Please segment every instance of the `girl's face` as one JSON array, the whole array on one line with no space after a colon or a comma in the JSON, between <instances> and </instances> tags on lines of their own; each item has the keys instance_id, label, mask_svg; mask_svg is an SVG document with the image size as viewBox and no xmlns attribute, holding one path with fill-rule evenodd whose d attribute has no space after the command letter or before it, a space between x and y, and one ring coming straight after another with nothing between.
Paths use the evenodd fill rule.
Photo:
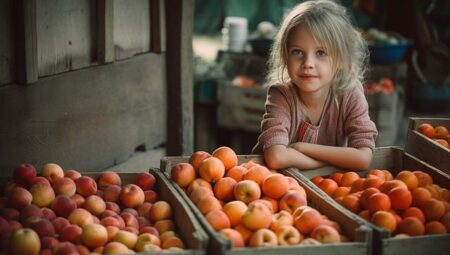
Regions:
<instances>
[{"instance_id":1,"label":"girl's face","mask_svg":"<svg viewBox=\"0 0 450 255\"><path fill-rule=\"evenodd\" d=\"M332 60L328 53L322 45L314 39L313 35L303 26L299 26L292 31L288 39L287 50L287 70L293 84L294 84L304 93L312 93L321 92L328 93L331 83L333 77Z\"/></svg>"}]
</instances>

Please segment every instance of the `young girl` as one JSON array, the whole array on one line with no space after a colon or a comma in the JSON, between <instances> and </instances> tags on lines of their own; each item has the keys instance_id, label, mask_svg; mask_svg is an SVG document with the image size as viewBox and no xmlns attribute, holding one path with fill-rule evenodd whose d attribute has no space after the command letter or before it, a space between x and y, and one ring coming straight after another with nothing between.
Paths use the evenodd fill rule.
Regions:
<instances>
[{"instance_id":1,"label":"young girl","mask_svg":"<svg viewBox=\"0 0 450 255\"><path fill-rule=\"evenodd\" d=\"M268 167L275 169L294 167L304 170L316 168L327 165L332 165L351 170L362 170L367 168L370 164L377 134L376 126L370 119L362 85L363 76L368 56L367 46L359 33L352 25L344 7L327 0L303 2L295 7L285 18L276 37L270 56L268 82L271 86L268 91L265 107L266 111L261 124L262 132L253 151L257 153L263 153Z\"/></svg>"}]
</instances>

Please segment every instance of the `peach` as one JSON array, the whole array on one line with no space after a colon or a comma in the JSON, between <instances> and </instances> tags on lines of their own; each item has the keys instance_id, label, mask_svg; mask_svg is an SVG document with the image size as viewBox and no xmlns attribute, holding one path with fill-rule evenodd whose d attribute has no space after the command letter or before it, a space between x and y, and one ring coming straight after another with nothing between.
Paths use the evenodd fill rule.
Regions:
<instances>
[{"instance_id":1,"label":"peach","mask_svg":"<svg viewBox=\"0 0 450 255\"><path fill-rule=\"evenodd\" d=\"M198 179L193 180L189 186L188 185L187 194L189 195L196 189L200 187L205 187L211 190L213 190L211 184L205 180L201 178L196 178Z\"/></svg>"},{"instance_id":2,"label":"peach","mask_svg":"<svg viewBox=\"0 0 450 255\"><path fill-rule=\"evenodd\" d=\"M83 226L83 229L81 237L83 244L92 249L98 247L102 246L106 244L108 240L108 233L105 227L99 224L95 224L93 223L91 224L87 224Z\"/></svg>"},{"instance_id":3,"label":"peach","mask_svg":"<svg viewBox=\"0 0 450 255\"><path fill-rule=\"evenodd\" d=\"M55 255L74 255L79 254L79 253L76 247L73 243L67 242L61 242L53 249L52 254Z\"/></svg>"},{"instance_id":4,"label":"peach","mask_svg":"<svg viewBox=\"0 0 450 255\"><path fill-rule=\"evenodd\" d=\"M31 223L29 226L29 228L33 229L38 235L40 237L50 236L54 236L55 234L55 229L53 225L49 220L45 219L42 219Z\"/></svg>"},{"instance_id":5,"label":"peach","mask_svg":"<svg viewBox=\"0 0 450 255\"><path fill-rule=\"evenodd\" d=\"M194 204L196 204L202 199L209 196L213 196L214 194L212 190L212 189L205 187L202 186L192 191L192 192L189 196L189 197Z\"/></svg>"},{"instance_id":6,"label":"peach","mask_svg":"<svg viewBox=\"0 0 450 255\"><path fill-rule=\"evenodd\" d=\"M103 251L103 254L127 254L131 253L131 250L124 244L120 242L113 241L106 244Z\"/></svg>"},{"instance_id":7,"label":"peach","mask_svg":"<svg viewBox=\"0 0 450 255\"><path fill-rule=\"evenodd\" d=\"M85 199L82 195L78 194L76 194L71 197L70 198L74 201L77 206L78 207L82 207L83 203L84 205Z\"/></svg>"},{"instance_id":8,"label":"peach","mask_svg":"<svg viewBox=\"0 0 450 255\"><path fill-rule=\"evenodd\" d=\"M76 203L71 199L68 197L64 195L60 195L55 198L51 204L51 207L57 216L64 217L68 217L72 211L76 209L77 207Z\"/></svg>"},{"instance_id":9,"label":"peach","mask_svg":"<svg viewBox=\"0 0 450 255\"><path fill-rule=\"evenodd\" d=\"M398 224L397 230L397 234L398 233L406 234L410 236L414 236L423 235L425 232L425 227L423 223L418 219L414 217L408 217L404 219Z\"/></svg>"},{"instance_id":10,"label":"peach","mask_svg":"<svg viewBox=\"0 0 450 255\"><path fill-rule=\"evenodd\" d=\"M201 161L211 156L212 155L207 152L203 151L196 151L190 156L189 160L189 164L191 164L195 170L197 172L198 172Z\"/></svg>"},{"instance_id":11,"label":"peach","mask_svg":"<svg viewBox=\"0 0 450 255\"><path fill-rule=\"evenodd\" d=\"M409 190L411 190L411 191L418 187L419 182L416 175L412 172L407 170L403 170L396 175L395 179L404 182Z\"/></svg>"},{"instance_id":12,"label":"peach","mask_svg":"<svg viewBox=\"0 0 450 255\"><path fill-rule=\"evenodd\" d=\"M65 177L72 179L74 181L80 177L82 176L80 172L76 170L72 169L65 171L64 176Z\"/></svg>"},{"instance_id":13,"label":"peach","mask_svg":"<svg viewBox=\"0 0 450 255\"><path fill-rule=\"evenodd\" d=\"M54 237L48 236L44 236L46 237L40 237L41 241L41 250L48 249L53 250L59 243L58 239L57 239Z\"/></svg>"},{"instance_id":14,"label":"peach","mask_svg":"<svg viewBox=\"0 0 450 255\"><path fill-rule=\"evenodd\" d=\"M70 223L67 218L60 217L56 217L52 222L53 225L57 234L58 233L65 227L70 225Z\"/></svg>"},{"instance_id":15,"label":"peach","mask_svg":"<svg viewBox=\"0 0 450 255\"><path fill-rule=\"evenodd\" d=\"M141 234L145 233L149 233L156 236L159 236L159 232L155 227L151 226L147 226L140 228L140 229L139 233Z\"/></svg>"},{"instance_id":16,"label":"peach","mask_svg":"<svg viewBox=\"0 0 450 255\"><path fill-rule=\"evenodd\" d=\"M343 173L342 177L340 181L340 186L351 187L356 180L360 178L360 177L356 172L351 171Z\"/></svg>"},{"instance_id":17,"label":"peach","mask_svg":"<svg viewBox=\"0 0 450 255\"><path fill-rule=\"evenodd\" d=\"M230 221L227 216L223 211L219 210L215 210L210 212L205 216L206 219L209 223L216 231L220 231L221 229L230 228L231 224L230 225Z\"/></svg>"},{"instance_id":18,"label":"peach","mask_svg":"<svg viewBox=\"0 0 450 255\"><path fill-rule=\"evenodd\" d=\"M105 212L106 211L109 210L115 212L116 214L120 213L120 209L121 210L118 204L114 202L105 202L106 208Z\"/></svg>"},{"instance_id":19,"label":"peach","mask_svg":"<svg viewBox=\"0 0 450 255\"><path fill-rule=\"evenodd\" d=\"M159 246L160 246L160 239L156 236L148 233L144 233L144 234L139 235L136 242L135 249L138 252L142 252L145 244L153 244Z\"/></svg>"},{"instance_id":20,"label":"peach","mask_svg":"<svg viewBox=\"0 0 450 255\"><path fill-rule=\"evenodd\" d=\"M144 191L153 189L156 182L156 179L153 174L146 172L142 172L137 174L135 184L137 185Z\"/></svg>"},{"instance_id":21,"label":"peach","mask_svg":"<svg viewBox=\"0 0 450 255\"><path fill-rule=\"evenodd\" d=\"M108 242L111 242L112 241L114 237L120 229L118 227L114 226L105 226L106 229L108 234Z\"/></svg>"},{"instance_id":22,"label":"peach","mask_svg":"<svg viewBox=\"0 0 450 255\"><path fill-rule=\"evenodd\" d=\"M440 125L435 127L434 128L435 134L434 138L441 139L447 139L448 135L449 135L449 131L448 130L445 126Z\"/></svg>"},{"instance_id":23,"label":"peach","mask_svg":"<svg viewBox=\"0 0 450 255\"><path fill-rule=\"evenodd\" d=\"M287 179L286 179L284 175L277 173L273 174L271 174L265 178L262 184L262 190L264 194L272 198L277 199L281 198L288 191L289 187L289 183Z\"/></svg>"},{"instance_id":24,"label":"peach","mask_svg":"<svg viewBox=\"0 0 450 255\"><path fill-rule=\"evenodd\" d=\"M321 190L323 190L326 194L331 196L331 195L338 187L338 185L333 179L329 178L325 178L323 181L322 180L318 186Z\"/></svg>"},{"instance_id":25,"label":"peach","mask_svg":"<svg viewBox=\"0 0 450 255\"><path fill-rule=\"evenodd\" d=\"M219 233L232 242L232 247L237 248L245 247L244 239L243 238L241 234L236 230L230 228L227 228L220 230Z\"/></svg>"},{"instance_id":26,"label":"peach","mask_svg":"<svg viewBox=\"0 0 450 255\"><path fill-rule=\"evenodd\" d=\"M176 236L173 236L168 238L162 242L161 247L162 249L166 249L177 248L184 249L185 247L184 243L183 242L180 238Z\"/></svg>"},{"instance_id":27,"label":"peach","mask_svg":"<svg viewBox=\"0 0 450 255\"><path fill-rule=\"evenodd\" d=\"M243 180L251 180L255 182L260 186L262 186L263 181L272 173L270 171L267 167L259 165L258 165L251 167L244 175L242 179Z\"/></svg>"},{"instance_id":28,"label":"peach","mask_svg":"<svg viewBox=\"0 0 450 255\"><path fill-rule=\"evenodd\" d=\"M435 136L435 130L434 128L431 124L427 123L422 123L417 127L417 131L426 136L430 138L434 138Z\"/></svg>"},{"instance_id":29,"label":"peach","mask_svg":"<svg viewBox=\"0 0 450 255\"><path fill-rule=\"evenodd\" d=\"M228 170L225 175L226 177L230 177L234 179L237 182L241 181L243 177L248 170L248 169L242 166L235 166Z\"/></svg>"},{"instance_id":30,"label":"peach","mask_svg":"<svg viewBox=\"0 0 450 255\"><path fill-rule=\"evenodd\" d=\"M292 190L288 190L281 198L279 204L279 208L280 210L284 210L290 213L292 213L299 207L305 205L307 205L306 197L305 197L299 192Z\"/></svg>"},{"instance_id":31,"label":"peach","mask_svg":"<svg viewBox=\"0 0 450 255\"><path fill-rule=\"evenodd\" d=\"M153 190L147 190L145 191L144 192L144 201L147 202L153 203L159 200L159 197L157 193Z\"/></svg>"},{"instance_id":32,"label":"peach","mask_svg":"<svg viewBox=\"0 0 450 255\"><path fill-rule=\"evenodd\" d=\"M41 247L41 243L38 234L33 230L29 228L25 228L17 230L16 231L12 233L11 238L10 236L9 246L12 251L14 251L14 254L38 254Z\"/></svg>"},{"instance_id":33,"label":"peach","mask_svg":"<svg viewBox=\"0 0 450 255\"><path fill-rule=\"evenodd\" d=\"M77 225L69 225L59 231L59 240L63 242L65 241L73 243L79 243L81 240L81 236L83 231L81 227Z\"/></svg>"},{"instance_id":34,"label":"peach","mask_svg":"<svg viewBox=\"0 0 450 255\"><path fill-rule=\"evenodd\" d=\"M30 185L32 180L36 177L37 173L36 169L35 168L32 164L26 163L22 163L14 169L13 176L15 182L26 187Z\"/></svg>"},{"instance_id":35,"label":"peach","mask_svg":"<svg viewBox=\"0 0 450 255\"><path fill-rule=\"evenodd\" d=\"M447 234L447 230L446 228L441 222L437 221L429 221L425 226L425 233L426 235L441 234Z\"/></svg>"},{"instance_id":36,"label":"peach","mask_svg":"<svg viewBox=\"0 0 450 255\"><path fill-rule=\"evenodd\" d=\"M82 208L78 208L74 210L73 210L68 217L69 222L72 224L79 225L77 226L83 227L83 226L94 222L94 220L92 214L86 210Z\"/></svg>"},{"instance_id":37,"label":"peach","mask_svg":"<svg viewBox=\"0 0 450 255\"><path fill-rule=\"evenodd\" d=\"M235 226L234 229L240 233L244 240L244 243L248 243L247 242L253 233L252 231L247 228L242 224Z\"/></svg>"},{"instance_id":38,"label":"peach","mask_svg":"<svg viewBox=\"0 0 450 255\"><path fill-rule=\"evenodd\" d=\"M269 228L270 225L272 221L272 214L268 208L267 206L260 202L256 202L256 203L249 205L248 209L247 210L242 217L242 222L244 226L253 231L264 228Z\"/></svg>"},{"instance_id":39,"label":"peach","mask_svg":"<svg viewBox=\"0 0 450 255\"><path fill-rule=\"evenodd\" d=\"M90 196L91 195L95 195L97 191L97 184L95 181L95 180L88 176L82 176L76 180L75 181L77 192L78 193L83 196L86 197Z\"/></svg>"},{"instance_id":40,"label":"peach","mask_svg":"<svg viewBox=\"0 0 450 255\"><path fill-rule=\"evenodd\" d=\"M432 198L424 202L420 207L420 208L423 212L425 216L427 221L429 221L438 220L442 218L446 212L445 206L443 202L439 200Z\"/></svg>"},{"instance_id":41,"label":"peach","mask_svg":"<svg viewBox=\"0 0 450 255\"><path fill-rule=\"evenodd\" d=\"M258 230L253 233L248 242L249 247L268 247L277 246L278 244L278 239L275 233L268 229L264 228Z\"/></svg>"},{"instance_id":42,"label":"peach","mask_svg":"<svg viewBox=\"0 0 450 255\"><path fill-rule=\"evenodd\" d=\"M145 197L143 190L138 186L134 184L127 184L122 187L121 192L119 196L119 198L122 204L127 207L132 208L136 207L144 203Z\"/></svg>"},{"instance_id":43,"label":"peach","mask_svg":"<svg viewBox=\"0 0 450 255\"><path fill-rule=\"evenodd\" d=\"M21 209L26 206L32 203L33 197L31 193L26 189L21 187L15 187L9 195L8 199L9 205L10 206L17 209Z\"/></svg>"},{"instance_id":44,"label":"peach","mask_svg":"<svg viewBox=\"0 0 450 255\"><path fill-rule=\"evenodd\" d=\"M56 214L55 213L52 209L45 207L46 208L42 208L43 219L46 219L51 221L56 218Z\"/></svg>"},{"instance_id":45,"label":"peach","mask_svg":"<svg viewBox=\"0 0 450 255\"><path fill-rule=\"evenodd\" d=\"M247 209L247 205L244 202L237 200L226 203L223 207L223 211L227 216L230 221L231 227L234 227L240 224L241 224L241 219Z\"/></svg>"},{"instance_id":46,"label":"peach","mask_svg":"<svg viewBox=\"0 0 450 255\"><path fill-rule=\"evenodd\" d=\"M135 246L137 241L138 236L135 234L127 231L121 230L119 230L114 237L113 241L119 242L123 244L129 248L130 249L134 249Z\"/></svg>"},{"instance_id":47,"label":"peach","mask_svg":"<svg viewBox=\"0 0 450 255\"><path fill-rule=\"evenodd\" d=\"M109 216L101 219L100 224L106 227L110 226L114 226L120 229L121 229L125 227L125 224L122 218L122 220L119 220L117 217Z\"/></svg>"},{"instance_id":48,"label":"peach","mask_svg":"<svg viewBox=\"0 0 450 255\"><path fill-rule=\"evenodd\" d=\"M293 218L292 214L287 211L283 210L281 210L281 211L277 213L272 215L272 221L270 227L270 229L274 231L275 233L277 230L277 229L283 226L292 226L293 224Z\"/></svg>"},{"instance_id":49,"label":"peach","mask_svg":"<svg viewBox=\"0 0 450 255\"><path fill-rule=\"evenodd\" d=\"M278 228L274 231L277 237L279 246L280 245L295 245L300 243L303 239L304 238L296 228L291 225L283 225Z\"/></svg>"},{"instance_id":50,"label":"peach","mask_svg":"<svg viewBox=\"0 0 450 255\"><path fill-rule=\"evenodd\" d=\"M157 232L162 234L168 231L175 231L176 229L176 225L174 221L170 219L166 219L164 220L160 220L154 223L153 226L155 229L156 227Z\"/></svg>"},{"instance_id":51,"label":"peach","mask_svg":"<svg viewBox=\"0 0 450 255\"><path fill-rule=\"evenodd\" d=\"M432 178L429 174L419 170L415 171L412 172L416 175L416 176L418 180L418 187L424 187L433 184L433 182Z\"/></svg>"},{"instance_id":52,"label":"peach","mask_svg":"<svg viewBox=\"0 0 450 255\"><path fill-rule=\"evenodd\" d=\"M33 196L32 203L40 207L46 207L50 205L51 203L55 198L55 194L51 186L46 184L41 183L37 183L33 185L32 185L29 191L32 195Z\"/></svg>"},{"instance_id":53,"label":"peach","mask_svg":"<svg viewBox=\"0 0 450 255\"><path fill-rule=\"evenodd\" d=\"M323 222L323 219L320 213L316 210L311 208L312 209L303 210L300 215L294 218L294 226L299 230L301 234L305 235L309 235L313 230Z\"/></svg>"},{"instance_id":54,"label":"peach","mask_svg":"<svg viewBox=\"0 0 450 255\"><path fill-rule=\"evenodd\" d=\"M50 185L50 182L44 177L40 176L36 176L36 177L32 179L29 185L30 186L34 185L32 184L40 183L44 183Z\"/></svg>"},{"instance_id":55,"label":"peach","mask_svg":"<svg viewBox=\"0 0 450 255\"><path fill-rule=\"evenodd\" d=\"M204 198L203 198L197 203L197 207L202 214L205 215L211 211L216 210L221 210L222 208L222 206L218 199L213 196L208 196Z\"/></svg>"},{"instance_id":56,"label":"peach","mask_svg":"<svg viewBox=\"0 0 450 255\"><path fill-rule=\"evenodd\" d=\"M42 217L42 209L33 204L31 204L26 206L20 212L16 209L10 208L1 208L0 211L0 217L2 217L6 219L7 220L24 220L29 217L31 216L35 216Z\"/></svg>"},{"instance_id":57,"label":"peach","mask_svg":"<svg viewBox=\"0 0 450 255\"><path fill-rule=\"evenodd\" d=\"M55 182L55 181L64 177L64 172L63 170L58 164L54 163L46 163L42 168L41 172L41 176L45 177L49 180L51 184Z\"/></svg>"},{"instance_id":58,"label":"peach","mask_svg":"<svg viewBox=\"0 0 450 255\"><path fill-rule=\"evenodd\" d=\"M109 171L105 171L101 172L97 180L98 188L102 190L109 186L110 185L116 185L121 186L122 182L121 183L121 178L118 173L111 171L107 170Z\"/></svg>"},{"instance_id":59,"label":"peach","mask_svg":"<svg viewBox=\"0 0 450 255\"><path fill-rule=\"evenodd\" d=\"M233 178L229 177L223 177L216 182L214 186L214 194L216 198L220 200L227 201L233 200L234 196L233 194L234 188L237 183Z\"/></svg>"},{"instance_id":60,"label":"peach","mask_svg":"<svg viewBox=\"0 0 450 255\"><path fill-rule=\"evenodd\" d=\"M172 217L172 208L170 204L165 201L159 201L155 203L154 203L149 213L149 218L152 222L156 222L160 220L169 219Z\"/></svg>"},{"instance_id":61,"label":"peach","mask_svg":"<svg viewBox=\"0 0 450 255\"><path fill-rule=\"evenodd\" d=\"M374 212L382 210L385 211L389 210L391 207L391 202L389 196L383 193L375 193L370 196L367 201L368 203L368 209L370 213L374 213Z\"/></svg>"},{"instance_id":62,"label":"peach","mask_svg":"<svg viewBox=\"0 0 450 255\"><path fill-rule=\"evenodd\" d=\"M122 212L120 215L120 216L123 220L125 224L125 227L131 227L135 229L139 229L139 223L136 217L136 216L129 212L126 212L122 211Z\"/></svg>"},{"instance_id":63,"label":"peach","mask_svg":"<svg viewBox=\"0 0 450 255\"><path fill-rule=\"evenodd\" d=\"M265 205L269 210L271 213L272 214L274 213L273 209L272 204L270 201L262 199L258 199L256 200L255 200L249 203L248 206L249 208L252 204L257 203L261 203Z\"/></svg>"},{"instance_id":64,"label":"peach","mask_svg":"<svg viewBox=\"0 0 450 255\"><path fill-rule=\"evenodd\" d=\"M266 196L264 196L260 199L263 200L265 200L269 202L270 202L273 214L274 213L275 213L279 211L279 200Z\"/></svg>"},{"instance_id":65,"label":"peach","mask_svg":"<svg viewBox=\"0 0 450 255\"><path fill-rule=\"evenodd\" d=\"M187 163L179 163L174 165L171 169L171 176L172 180L180 186L180 187L185 188L189 186L192 181L194 181L195 177L196 177L196 173L193 166L191 164Z\"/></svg>"},{"instance_id":66,"label":"peach","mask_svg":"<svg viewBox=\"0 0 450 255\"><path fill-rule=\"evenodd\" d=\"M410 207L411 206L413 197L410 191L399 187L392 189L388 194L389 197L391 201L391 208L395 209L396 210L402 211Z\"/></svg>"},{"instance_id":67,"label":"peach","mask_svg":"<svg viewBox=\"0 0 450 255\"><path fill-rule=\"evenodd\" d=\"M236 154L232 148L226 146L222 146L213 151L212 156L217 158L221 160L223 163L226 171L237 165L238 161L237 155Z\"/></svg>"},{"instance_id":68,"label":"peach","mask_svg":"<svg viewBox=\"0 0 450 255\"><path fill-rule=\"evenodd\" d=\"M89 255L91 254L89 250L86 246L82 245L76 245L76 247L75 245L76 249L80 255Z\"/></svg>"},{"instance_id":69,"label":"peach","mask_svg":"<svg viewBox=\"0 0 450 255\"><path fill-rule=\"evenodd\" d=\"M235 199L242 201L245 203L248 203L255 200L259 199L261 196L261 191L260 187L256 182L249 180L242 180L236 184L233 191Z\"/></svg>"},{"instance_id":70,"label":"peach","mask_svg":"<svg viewBox=\"0 0 450 255\"><path fill-rule=\"evenodd\" d=\"M150 209L153 205L152 203L148 202L144 202L143 204L137 207L137 211L139 216L142 216L148 218L148 216Z\"/></svg>"},{"instance_id":71,"label":"peach","mask_svg":"<svg viewBox=\"0 0 450 255\"><path fill-rule=\"evenodd\" d=\"M340 235L336 229L330 226L326 225L319 225L311 232L311 236L310 237L315 239L322 243L340 243Z\"/></svg>"},{"instance_id":72,"label":"peach","mask_svg":"<svg viewBox=\"0 0 450 255\"><path fill-rule=\"evenodd\" d=\"M54 189L55 195L60 195L73 196L76 192L76 186L75 182L71 179L67 177L64 177L54 181L52 185L53 189Z\"/></svg>"},{"instance_id":73,"label":"peach","mask_svg":"<svg viewBox=\"0 0 450 255\"><path fill-rule=\"evenodd\" d=\"M173 231L167 231L165 232L160 235L159 234L160 243L162 243L168 238L173 236L177 236L177 233Z\"/></svg>"},{"instance_id":74,"label":"peach","mask_svg":"<svg viewBox=\"0 0 450 255\"><path fill-rule=\"evenodd\" d=\"M83 208L85 209L94 215L98 216L102 214L106 209L106 205L104 200L100 197L96 195L92 195L88 197L87 197L84 204L83 203Z\"/></svg>"},{"instance_id":75,"label":"peach","mask_svg":"<svg viewBox=\"0 0 450 255\"><path fill-rule=\"evenodd\" d=\"M121 191L121 187L117 185L108 185L103 191L103 198L105 202L118 202L119 200L119 196Z\"/></svg>"},{"instance_id":76,"label":"peach","mask_svg":"<svg viewBox=\"0 0 450 255\"><path fill-rule=\"evenodd\" d=\"M205 180L209 182L215 182L217 181L224 176L225 172L225 168L223 162L219 159L215 157L209 157L201 161L201 162L199 166L199 173L201 177Z\"/></svg>"},{"instance_id":77,"label":"peach","mask_svg":"<svg viewBox=\"0 0 450 255\"><path fill-rule=\"evenodd\" d=\"M23 225L18 221L14 220L10 220L7 222L9 226L9 231L12 232L13 232L18 229L23 228ZM0 236L2 232L0 229Z\"/></svg>"},{"instance_id":78,"label":"peach","mask_svg":"<svg viewBox=\"0 0 450 255\"><path fill-rule=\"evenodd\" d=\"M435 142L440 145L448 149L450 149L450 145L448 141L444 139L434 139Z\"/></svg>"}]
</instances>

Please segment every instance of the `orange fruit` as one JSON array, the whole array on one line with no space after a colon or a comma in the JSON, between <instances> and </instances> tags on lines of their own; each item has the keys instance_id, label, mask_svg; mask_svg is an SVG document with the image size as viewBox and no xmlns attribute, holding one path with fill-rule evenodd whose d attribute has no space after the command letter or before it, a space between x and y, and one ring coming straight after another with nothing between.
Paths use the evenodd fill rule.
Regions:
<instances>
[{"instance_id":1,"label":"orange fruit","mask_svg":"<svg viewBox=\"0 0 450 255\"><path fill-rule=\"evenodd\" d=\"M388 181L393 180L393 176L391 172L387 170L382 170L385 175L385 181Z\"/></svg>"},{"instance_id":2,"label":"orange fruit","mask_svg":"<svg viewBox=\"0 0 450 255\"><path fill-rule=\"evenodd\" d=\"M367 201L368 201L368 208L370 213L374 213L374 212L382 210L386 211L390 209L391 205L391 203L390 201L389 196L383 193L375 193L370 196Z\"/></svg>"}]
</instances>

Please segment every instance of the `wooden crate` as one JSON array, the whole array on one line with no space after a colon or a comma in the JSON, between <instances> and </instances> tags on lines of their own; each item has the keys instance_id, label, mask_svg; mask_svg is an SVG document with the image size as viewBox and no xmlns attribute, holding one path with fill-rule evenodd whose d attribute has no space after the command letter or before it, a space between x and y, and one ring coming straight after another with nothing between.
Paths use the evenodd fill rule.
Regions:
<instances>
[{"instance_id":1,"label":"wooden crate","mask_svg":"<svg viewBox=\"0 0 450 255\"><path fill-rule=\"evenodd\" d=\"M374 254L390 255L399 254L406 254L410 255L423 254L447 254L450 249L450 234L442 235L437 235L419 236L401 239L397 238L392 238L390 232L382 228L376 226L365 220L341 206L309 180L317 175L328 176L337 171L342 171L341 169L333 167L324 167L319 169L304 171L297 171L296 176L301 180L328 200L340 207L349 215L353 218L357 218L364 221L374 229L373 236L373 242ZM402 170L407 169L412 171L419 170L426 172L433 178L433 182L450 190L450 176L440 171L428 164L409 154L404 152L402 149L393 147L375 148L372 162L369 169L388 169L394 176ZM366 176L368 170L357 172L360 176Z\"/></svg>"},{"instance_id":2,"label":"wooden crate","mask_svg":"<svg viewBox=\"0 0 450 255\"><path fill-rule=\"evenodd\" d=\"M210 237L208 248L208 254L231 255L236 255L265 254L269 255L280 254L292 255L297 254L356 254L371 254L371 248L372 230L361 221L351 217L344 213L333 204L323 199L320 194L315 191L308 186L300 182L299 183L306 191L308 199L308 205L312 206L331 219L339 223L342 228L343 232L353 240L352 242L335 244L329 244L306 246L294 245L296 246L285 246L250 248L232 248L231 242L216 231L211 226L206 220L202 214L179 186L172 181L175 188L186 201ZM175 164L183 162L188 162L189 157L165 157L161 159L161 165L160 169L164 172L166 176L170 176L170 170ZM251 160L260 164L264 164L262 156L249 155L239 156L239 164ZM294 177L293 169L286 169L281 171L283 174Z\"/></svg>"},{"instance_id":3,"label":"wooden crate","mask_svg":"<svg viewBox=\"0 0 450 255\"><path fill-rule=\"evenodd\" d=\"M264 105L265 103L267 90L263 88L244 88L227 84L220 84L217 89L217 99L218 103L217 114L217 122L219 126L231 129L238 129L253 132L260 132L260 126L263 115L265 111Z\"/></svg>"},{"instance_id":4,"label":"wooden crate","mask_svg":"<svg viewBox=\"0 0 450 255\"><path fill-rule=\"evenodd\" d=\"M199 223L193 213L183 199L175 189L168 179L157 169L150 169L150 173L154 175L156 179L156 183L154 189L158 194L159 200L163 200L167 202L171 205L174 214L173 216L177 229L177 233L179 233L186 247L186 250L176 251L171 251L170 254L191 255L206 255L206 248L208 241L208 236ZM135 182L137 173L119 173L122 181L122 185ZM96 180L101 173L82 173L83 176L90 176ZM154 254L164 254L168 252L161 251Z\"/></svg>"},{"instance_id":5,"label":"wooden crate","mask_svg":"<svg viewBox=\"0 0 450 255\"><path fill-rule=\"evenodd\" d=\"M413 117L409 119L409 125L407 133L407 137L405 149L406 152L416 157L449 174L450 174L450 150L438 144L431 139L423 135L416 130L419 125L423 123L428 123L434 126L434 127L440 125L444 126L450 130L450 118L417 118Z\"/></svg>"}]
</instances>

